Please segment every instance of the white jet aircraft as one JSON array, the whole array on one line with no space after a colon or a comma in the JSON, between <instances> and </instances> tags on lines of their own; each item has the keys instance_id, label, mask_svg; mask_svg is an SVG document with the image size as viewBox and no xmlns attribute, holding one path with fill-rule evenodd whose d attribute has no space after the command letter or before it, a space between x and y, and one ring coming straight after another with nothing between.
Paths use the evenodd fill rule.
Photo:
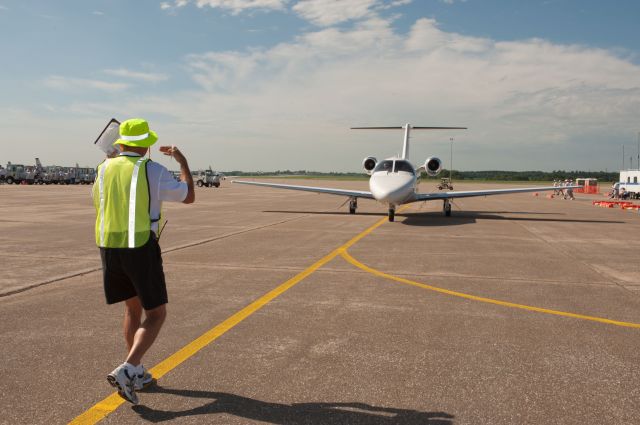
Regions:
<instances>
[{"instance_id":1,"label":"white jet aircraft","mask_svg":"<svg viewBox=\"0 0 640 425\"><path fill-rule=\"evenodd\" d=\"M444 191L425 193L417 193L417 187L421 169L432 177L439 174L442 169L442 161L435 157L429 157L421 167L416 170L408 160L409 148L409 138L411 130L443 130L466 129L466 127L415 127L408 124L401 127L352 127L352 129L373 129L377 130L404 129L404 143L401 157L393 157L380 161L373 157L366 157L363 161L363 167L370 176L369 184L370 192L362 191L317 187L270 183L235 180L231 183L235 183L328 194L349 197L349 210L352 215L356 213L358 198L373 199L388 205L388 221L394 221L396 207L400 205L420 201L443 200L443 211L446 216L451 216L451 200L458 198L542 191L551 191L558 188L550 187L537 187L464 191ZM574 189L579 186L569 186Z\"/></svg>"}]
</instances>

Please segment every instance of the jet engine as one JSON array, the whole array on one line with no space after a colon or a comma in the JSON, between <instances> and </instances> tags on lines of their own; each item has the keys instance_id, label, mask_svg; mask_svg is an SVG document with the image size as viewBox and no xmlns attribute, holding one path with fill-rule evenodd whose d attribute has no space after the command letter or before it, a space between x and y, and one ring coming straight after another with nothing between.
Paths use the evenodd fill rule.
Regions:
<instances>
[{"instance_id":1,"label":"jet engine","mask_svg":"<svg viewBox=\"0 0 640 425\"><path fill-rule=\"evenodd\" d=\"M429 157L425 162L424 167L425 171L428 175L432 177L436 176L441 172L442 168L442 162L439 158L433 157Z\"/></svg>"},{"instance_id":2,"label":"jet engine","mask_svg":"<svg viewBox=\"0 0 640 425\"><path fill-rule=\"evenodd\" d=\"M377 159L374 157L368 157L363 160L363 167L367 173L367 174L371 174L377 163Z\"/></svg>"}]
</instances>

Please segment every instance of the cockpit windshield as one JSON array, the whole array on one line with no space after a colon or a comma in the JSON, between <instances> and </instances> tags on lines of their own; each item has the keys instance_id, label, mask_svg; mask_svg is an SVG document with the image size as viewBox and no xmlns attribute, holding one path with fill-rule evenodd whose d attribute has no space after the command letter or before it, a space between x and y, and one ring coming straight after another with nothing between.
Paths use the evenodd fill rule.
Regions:
<instances>
[{"instance_id":1,"label":"cockpit windshield","mask_svg":"<svg viewBox=\"0 0 640 425\"><path fill-rule=\"evenodd\" d=\"M374 169L374 172L384 171L388 172L392 172L393 166L393 161L391 160L383 160L378 163Z\"/></svg>"},{"instance_id":2,"label":"cockpit windshield","mask_svg":"<svg viewBox=\"0 0 640 425\"><path fill-rule=\"evenodd\" d=\"M409 162L404 160L396 160L395 163L395 167L394 172L398 172L400 171L407 172L413 175L415 171Z\"/></svg>"},{"instance_id":3,"label":"cockpit windshield","mask_svg":"<svg viewBox=\"0 0 640 425\"><path fill-rule=\"evenodd\" d=\"M383 160L378 163L372 172L378 172L383 171L396 173L400 171L407 172L411 174L416 174L413 168L409 162L404 160Z\"/></svg>"}]
</instances>

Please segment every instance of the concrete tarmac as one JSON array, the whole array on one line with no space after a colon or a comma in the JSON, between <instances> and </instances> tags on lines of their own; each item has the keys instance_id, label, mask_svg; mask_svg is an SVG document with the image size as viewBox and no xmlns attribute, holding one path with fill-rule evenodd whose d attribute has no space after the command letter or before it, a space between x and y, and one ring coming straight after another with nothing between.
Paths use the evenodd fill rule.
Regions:
<instances>
[{"instance_id":1,"label":"concrete tarmac","mask_svg":"<svg viewBox=\"0 0 640 425\"><path fill-rule=\"evenodd\" d=\"M441 215L441 202L414 204L397 214L395 223L384 222L346 250L334 251L386 217L386 206L360 199L358 214L349 215L343 198L224 183L220 189L197 189L196 205L164 204L169 222L161 239L169 293L168 318L159 339L145 358L145 365L169 364L169 369L152 388L140 393L141 405L100 403L113 393L104 376L125 359L125 347L121 327L123 307L104 304L99 256L93 237L95 215L88 186L0 186L0 413L1 424L66 423L86 412L106 412L102 423L139 423L156 422L234 424L259 423L290 424L635 424L640 423L640 214L591 206L592 196L578 195L574 202L525 194L456 200L451 218ZM177 363L169 357L223 322L229 324L214 340ZM285 180L295 184L366 189L366 182ZM246 307L305 270L306 275L251 312ZM505 187L499 184L456 184L456 190ZM308 268L330 253L335 253L317 268ZM436 183L422 182L421 191L430 190Z\"/></svg>"}]
</instances>

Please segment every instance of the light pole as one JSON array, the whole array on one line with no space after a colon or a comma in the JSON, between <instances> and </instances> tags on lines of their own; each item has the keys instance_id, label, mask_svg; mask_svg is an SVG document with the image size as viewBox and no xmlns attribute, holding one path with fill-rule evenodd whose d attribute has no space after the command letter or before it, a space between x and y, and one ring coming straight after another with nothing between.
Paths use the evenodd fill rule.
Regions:
<instances>
[{"instance_id":1,"label":"light pole","mask_svg":"<svg viewBox=\"0 0 640 425\"><path fill-rule=\"evenodd\" d=\"M449 176L450 183L451 185L452 179L452 170L453 166L452 159L453 156L452 155L453 142L454 138L452 137L450 137L450 178ZM640 134L639 132L639 136L640 138Z\"/></svg>"}]
</instances>

